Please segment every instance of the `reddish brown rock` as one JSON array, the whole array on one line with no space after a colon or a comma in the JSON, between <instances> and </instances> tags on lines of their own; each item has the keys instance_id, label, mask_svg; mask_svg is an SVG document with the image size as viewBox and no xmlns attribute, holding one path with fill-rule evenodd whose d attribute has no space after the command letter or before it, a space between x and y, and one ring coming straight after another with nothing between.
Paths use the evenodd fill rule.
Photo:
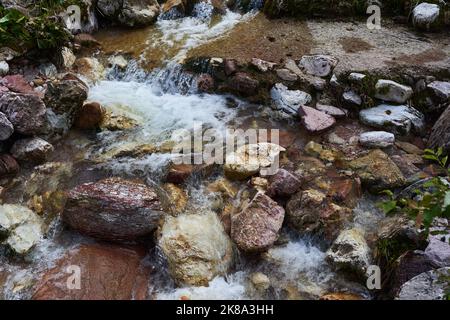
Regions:
<instances>
[{"instance_id":1,"label":"reddish brown rock","mask_svg":"<svg viewBox=\"0 0 450 320\"><path fill-rule=\"evenodd\" d=\"M237 71L237 64L235 60L229 59L225 59L224 62L224 71L227 76L231 76L235 74Z\"/></svg>"},{"instance_id":2,"label":"reddish brown rock","mask_svg":"<svg viewBox=\"0 0 450 320\"><path fill-rule=\"evenodd\" d=\"M336 122L334 117L310 107L305 106L301 106L298 111L299 115L301 118L303 124L308 131L313 132L320 132L332 127Z\"/></svg>"},{"instance_id":3,"label":"reddish brown rock","mask_svg":"<svg viewBox=\"0 0 450 320\"><path fill-rule=\"evenodd\" d=\"M11 156L7 154L0 154L0 177L15 174L19 171L19 166L16 160Z\"/></svg>"},{"instance_id":4,"label":"reddish brown rock","mask_svg":"<svg viewBox=\"0 0 450 320\"><path fill-rule=\"evenodd\" d=\"M243 96L251 96L256 94L258 90L259 85L258 81L252 78L247 74L242 72L238 72L230 79L229 84L230 89L231 89L238 94L242 95Z\"/></svg>"},{"instance_id":5,"label":"reddish brown rock","mask_svg":"<svg viewBox=\"0 0 450 320\"><path fill-rule=\"evenodd\" d=\"M142 265L143 254L136 249L104 245L90 244L81 246L68 252L62 259L58 261L55 267L44 274L38 283L32 298L36 300L140 300L148 299L148 290L150 269ZM70 269L70 266L78 266L81 273L80 284L80 289L69 289L67 284L76 285L72 279L74 274L74 269Z\"/></svg>"},{"instance_id":6,"label":"reddish brown rock","mask_svg":"<svg viewBox=\"0 0 450 320\"><path fill-rule=\"evenodd\" d=\"M36 138L29 138L17 140L12 146L10 151L13 156L20 161L29 162L33 163L38 164L45 162L49 155L54 151L54 147L46 141L40 138L34 137Z\"/></svg>"},{"instance_id":7,"label":"reddish brown rock","mask_svg":"<svg viewBox=\"0 0 450 320\"><path fill-rule=\"evenodd\" d=\"M335 292L337 293L328 293L324 295L319 299L322 300L330 300L334 301L334 300L338 301L357 300L364 300L364 298L358 295L351 293L339 292Z\"/></svg>"},{"instance_id":8,"label":"reddish brown rock","mask_svg":"<svg viewBox=\"0 0 450 320\"><path fill-rule=\"evenodd\" d=\"M182 164L178 165L172 165L169 169L166 179L166 181L172 183L177 184L181 184L183 183L190 177L194 170L194 166L193 165L185 164Z\"/></svg>"},{"instance_id":9,"label":"reddish brown rock","mask_svg":"<svg viewBox=\"0 0 450 320\"><path fill-rule=\"evenodd\" d=\"M100 44L92 35L84 33L75 35L74 40L76 44L86 47L95 47L100 46Z\"/></svg>"},{"instance_id":10,"label":"reddish brown rock","mask_svg":"<svg viewBox=\"0 0 450 320\"><path fill-rule=\"evenodd\" d=\"M349 207L354 207L362 194L361 186L361 182L359 178L338 178L333 180L328 194L334 201L338 203L342 203Z\"/></svg>"},{"instance_id":11,"label":"reddish brown rock","mask_svg":"<svg viewBox=\"0 0 450 320\"><path fill-rule=\"evenodd\" d=\"M197 86L199 91L202 92L210 93L214 92L215 84L214 78L210 75L206 73L204 73L199 76L197 80Z\"/></svg>"},{"instance_id":12,"label":"reddish brown rock","mask_svg":"<svg viewBox=\"0 0 450 320\"><path fill-rule=\"evenodd\" d=\"M111 178L92 183L88 183L80 185L68 192L68 197L63 216L63 221L79 232L102 240L119 241L136 240L151 233L158 226L160 218L164 215L164 211L160 196L155 189L140 183L119 178Z\"/></svg>"},{"instance_id":13,"label":"reddish brown rock","mask_svg":"<svg viewBox=\"0 0 450 320\"><path fill-rule=\"evenodd\" d=\"M0 80L1 84L6 87L10 90L17 93L28 94L35 94L34 90L22 75L10 75L4 77Z\"/></svg>"},{"instance_id":14,"label":"reddish brown rock","mask_svg":"<svg viewBox=\"0 0 450 320\"><path fill-rule=\"evenodd\" d=\"M74 126L79 129L94 129L98 127L102 121L105 113L104 109L99 103L95 102L91 102L89 103L85 103L77 113L75 119Z\"/></svg>"},{"instance_id":15,"label":"reddish brown rock","mask_svg":"<svg viewBox=\"0 0 450 320\"><path fill-rule=\"evenodd\" d=\"M274 201L262 193L258 193L248 205L243 208L241 212L231 217L231 236L233 240L237 245L240 250L248 252L260 252L266 250L272 246L277 239L284 220L285 210Z\"/></svg>"},{"instance_id":16,"label":"reddish brown rock","mask_svg":"<svg viewBox=\"0 0 450 320\"><path fill-rule=\"evenodd\" d=\"M45 132L46 116L46 107L41 99L37 95L31 94L21 94L8 92L2 94L0 97L0 111L4 113L8 119L14 126L15 132L26 135L36 135Z\"/></svg>"},{"instance_id":17,"label":"reddish brown rock","mask_svg":"<svg viewBox=\"0 0 450 320\"><path fill-rule=\"evenodd\" d=\"M279 169L275 175L269 177L269 185L267 191L267 195L271 197L288 197L296 193L300 188L302 183L299 177L284 169Z\"/></svg>"}]
</instances>

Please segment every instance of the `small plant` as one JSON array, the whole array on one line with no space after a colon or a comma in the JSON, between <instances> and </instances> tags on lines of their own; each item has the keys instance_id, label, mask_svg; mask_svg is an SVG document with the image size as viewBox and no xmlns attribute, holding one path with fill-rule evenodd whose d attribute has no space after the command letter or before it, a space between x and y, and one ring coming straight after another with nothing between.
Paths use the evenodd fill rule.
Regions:
<instances>
[{"instance_id":1,"label":"small plant","mask_svg":"<svg viewBox=\"0 0 450 320\"><path fill-rule=\"evenodd\" d=\"M423 184L421 190L417 189L413 192L417 195L412 199L396 198L391 190L386 190L382 192L389 197L389 200L380 203L379 206L386 214L399 213L404 213L416 221L417 226L423 226L427 235L434 219L439 217L446 218L450 218L450 182L449 184L450 171L447 167L448 156L443 156L443 149L439 148L437 151L426 149L422 158L436 162L441 168L445 170L445 177L434 177Z\"/></svg>"}]
</instances>

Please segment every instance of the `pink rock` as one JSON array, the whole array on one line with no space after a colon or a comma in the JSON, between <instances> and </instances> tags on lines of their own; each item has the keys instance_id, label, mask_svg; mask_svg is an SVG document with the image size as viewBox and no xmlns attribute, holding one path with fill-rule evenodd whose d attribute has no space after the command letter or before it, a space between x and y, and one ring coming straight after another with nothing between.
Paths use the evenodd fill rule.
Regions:
<instances>
[{"instance_id":1,"label":"pink rock","mask_svg":"<svg viewBox=\"0 0 450 320\"><path fill-rule=\"evenodd\" d=\"M17 93L30 94L34 94L33 86L32 88L23 76L18 74L19 75L11 75L3 77L0 84L12 91Z\"/></svg>"},{"instance_id":2,"label":"pink rock","mask_svg":"<svg viewBox=\"0 0 450 320\"><path fill-rule=\"evenodd\" d=\"M317 132L325 130L333 126L336 122L335 118L323 112L317 110L313 108L305 106L301 106L298 111L301 118L303 124L307 130L313 132Z\"/></svg>"}]
</instances>

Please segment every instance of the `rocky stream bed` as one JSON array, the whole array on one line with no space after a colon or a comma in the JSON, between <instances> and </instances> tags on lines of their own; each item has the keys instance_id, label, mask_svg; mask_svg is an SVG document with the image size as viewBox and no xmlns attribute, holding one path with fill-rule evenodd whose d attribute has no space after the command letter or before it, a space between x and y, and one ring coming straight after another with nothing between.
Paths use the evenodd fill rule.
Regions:
<instances>
[{"instance_id":1,"label":"rocky stream bed","mask_svg":"<svg viewBox=\"0 0 450 320\"><path fill-rule=\"evenodd\" d=\"M424 149L443 147L444 153L450 153L450 43L447 6L426 21L422 14L436 11L434 6L415 9L410 22L403 14L384 16L382 30L368 30L365 16L348 16L345 5L336 7L344 13L339 19L321 11L317 18L301 19L291 16L281 4L274 10L276 1L165 1L86 1L82 30L75 30L71 45L40 58L0 46L0 299L319 299L328 300L379 299L445 299L450 294L450 228L447 217L434 219L431 233L426 237L418 222L404 215L386 215L377 205L387 197L379 192L390 189L395 194L413 198L426 181L439 175L448 188L450 182L440 166L423 158ZM223 133L228 129L279 129L279 141L269 146L273 155L255 166L243 164L175 164L173 132L180 129L192 130L197 122ZM372 290L366 286L367 271L373 265L381 267L381 289ZM67 284L77 267L81 272L81 290L71 290ZM278 158L280 168L271 176L263 172ZM3 5L23 5L22 1L1 1ZM245 158L248 148L235 151L236 156ZM259 149L268 147L261 143L250 146Z\"/></svg>"}]
</instances>

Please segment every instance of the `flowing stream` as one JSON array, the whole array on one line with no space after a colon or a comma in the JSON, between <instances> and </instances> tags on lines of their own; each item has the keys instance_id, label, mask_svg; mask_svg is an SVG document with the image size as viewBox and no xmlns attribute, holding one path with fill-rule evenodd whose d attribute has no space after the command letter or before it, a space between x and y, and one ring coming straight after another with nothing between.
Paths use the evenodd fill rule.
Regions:
<instances>
[{"instance_id":1,"label":"flowing stream","mask_svg":"<svg viewBox=\"0 0 450 320\"><path fill-rule=\"evenodd\" d=\"M252 19L256 12L244 14L228 11L222 16L212 16L212 8L197 6L192 17L173 19L164 16L158 20L141 51L137 60L129 63L126 71L108 70L107 79L91 85L89 99L100 103L115 114L121 114L133 119L140 124L136 129L126 133L105 131L93 137L80 137L74 143L80 149L84 149L83 158L90 164L77 171L81 174L73 184L98 174L138 177L144 176L157 182L172 156L167 153L156 153L138 158L126 157L118 159L105 157L102 161L90 161L126 145L153 144L158 145L169 139L172 132L177 129L192 129L195 122L220 130L230 127L245 127L261 120L272 126L289 126L288 122L275 123L263 117L264 106L255 106L250 112L247 104L234 97L196 93L196 78L182 72L179 64L190 49L222 36L238 24ZM283 244L271 249L256 263L247 257L238 257L232 271L224 277L218 277L211 281L208 287L176 287L169 276L160 253L156 247L149 252L148 260L156 266L149 289L155 299L179 299L184 296L193 299L257 299L316 298L334 289L355 288L356 284L346 282L330 270L325 260L325 254L313 240L300 238L288 230L282 230ZM49 237L41 242L25 262L14 262L2 261L4 266L16 275L8 281L6 290L8 300L30 297L25 289L28 281L50 267L69 248L80 243L93 241L66 229L56 220ZM208 210L213 204L213 199L205 195L203 183L196 181L187 186L190 197L189 207L194 211ZM264 295L249 289L249 275L259 271L269 275L274 289ZM139 67L145 65L149 52L157 47L165 49L162 66L150 72L145 71ZM362 294L366 294L364 288L356 287ZM362 218L366 210L359 208Z\"/></svg>"}]
</instances>

